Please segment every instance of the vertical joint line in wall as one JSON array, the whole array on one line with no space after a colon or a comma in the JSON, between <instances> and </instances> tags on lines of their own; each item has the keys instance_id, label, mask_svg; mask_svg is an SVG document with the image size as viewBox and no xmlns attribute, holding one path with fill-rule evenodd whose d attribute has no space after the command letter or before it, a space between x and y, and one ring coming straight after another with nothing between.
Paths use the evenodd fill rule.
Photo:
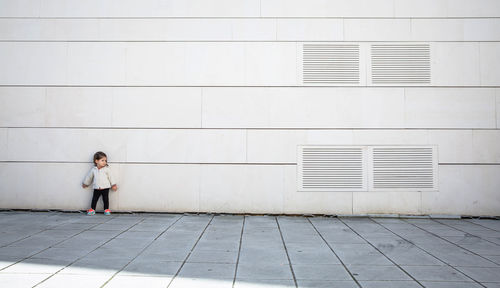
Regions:
<instances>
[{"instance_id":1,"label":"vertical joint line in wall","mask_svg":"<svg viewBox=\"0 0 500 288\"><path fill-rule=\"evenodd\" d=\"M345 41L346 40L345 35L345 18L342 18L342 41Z\"/></svg>"},{"instance_id":2,"label":"vertical joint line in wall","mask_svg":"<svg viewBox=\"0 0 500 288\"><path fill-rule=\"evenodd\" d=\"M42 6L42 0L39 0L39 6L38 4L39 8L38 13L38 18L42 17L41 16Z\"/></svg>"},{"instance_id":3,"label":"vertical joint line in wall","mask_svg":"<svg viewBox=\"0 0 500 288\"><path fill-rule=\"evenodd\" d=\"M482 80L481 65L481 51L480 53L481 47L481 43L479 42L477 42L478 46L478 57L479 79L479 83L480 87L482 84Z\"/></svg>"},{"instance_id":4,"label":"vertical joint line in wall","mask_svg":"<svg viewBox=\"0 0 500 288\"><path fill-rule=\"evenodd\" d=\"M203 87L200 87L200 128L203 128Z\"/></svg>"},{"instance_id":5,"label":"vertical joint line in wall","mask_svg":"<svg viewBox=\"0 0 500 288\"><path fill-rule=\"evenodd\" d=\"M406 91L407 93L406 89L408 88L403 88L403 126L406 130L407 126L407 125L406 108Z\"/></svg>"},{"instance_id":6,"label":"vertical joint line in wall","mask_svg":"<svg viewBox=\"0 0 500 288\"><path fill-rule=\"evenodd\" d=\"M370 61L370 68L371 66L371 59L372 53L370 49L370 44L367 44L363 47L365 47L364 57L365 61L365 87L368 87L368 61ZM371 71L370 74L371 75L372 75Z\"/></svg>"},{"instance_id":7,"label":"vertical joint line in wall","mask_svg":"<svg viewBox=\"0 0 500 288\"><path fill-rule=\"evenodd\" d=\"M351 192L351 215L354 215L354 208L353 210L354 206L354 192Z\"/></svg>"},{"instance_id":8,"label":"vertical joint line in wall","mask_svg":"<svg viewBox=\"0 0 500 288\"><path fill-rule=\"evenodd\" d=\"M114 111L115 89L116 89L115 87L111 87L111 118L111 127L114 127L114 123L113 118L114 120ZM127 147L126 145L125 147ZM127 155L126 153L125 155Z\"/></svg>"},{"instance_id":9,"label":"vertical joint line in wall","mask_svg":"<svg viewBox=\"0 0 500 288\"><path fill-rule=\"evenodd\" d=\"M199 175L198 188L198 212L201 212L201 196L202 178L203 168L202 164L198 164L199 170L198 177Z\"/></svg>"},{"instance_id":10,"label":"vertical joint line in wall","mask_svg":"<svg viewBox=\"0 0 500 288\"><path fill-rule=\"evenodd\" d=\"M422 210L423 205L422 207L423 199L423 193L424 192L420 191L420 196L419 211L420 209L419 213L422 214L423 214L423 208Z\"/></svg>"},{"instance_id":11,"label":"vertical joint line in wall","mask_svg":"<svg viewBox=\"0 0 500 288\"><path fill-rule=\"evenodd\" d=\"M278 38L277 36L278 28L278 19L276 18L274 19L275 23L275 39L277 42Z\"/></svg>"},{"instance_id":12,"label":"vertical joint line in wall","mask_svg":"<svg viewBox=\"0 0 500 288\"><path fill-rule=\"evenodd\" d=\"M44 93L43 112L45 116L43 117L44 125L49 126L48 123L47 110L47 106L48 90L47 92L48 87L45 87L44 89Z\"/></svg>"},{"instance_id":13,"label":"vertical joint line in wall","mask_svg":"<svg viewBox=\"0 0 500 288\"><path fill-rule=\"evenodd\" d=\"M497 102L498 102L497 96L498 98L500 95L500 88L496 88L494 92L495 111L495 125L496 129L499 129L500 127L498 125L498 106Z\"/></svg>"}]
</instances>

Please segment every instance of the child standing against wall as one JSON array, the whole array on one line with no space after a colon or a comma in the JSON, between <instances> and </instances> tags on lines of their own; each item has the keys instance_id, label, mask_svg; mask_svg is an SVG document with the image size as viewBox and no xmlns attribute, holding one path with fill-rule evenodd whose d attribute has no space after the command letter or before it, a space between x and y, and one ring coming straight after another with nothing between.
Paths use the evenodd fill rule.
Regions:
<instances>
[{"instance_id":1,"label":"child standing against wall","mask_svg":"<svg viewBox=\"0 0 500 288\"><path fill-rule=\"evenodd\" d=\"M89 172L82 183L82 187L85 188L89 187L91 183L94 190L91 205L91 209L87 210L87 215L94 215L98 199L102 196L104 204L104 215L109 215L112 213L109 209L109 191L110 187L113 191L117 191L117 186L115 182L112 177L110 169L107 163L107 155L103 152L99 151L94 154L93 161L95 166Z\"/></svg>"}]
</instances>

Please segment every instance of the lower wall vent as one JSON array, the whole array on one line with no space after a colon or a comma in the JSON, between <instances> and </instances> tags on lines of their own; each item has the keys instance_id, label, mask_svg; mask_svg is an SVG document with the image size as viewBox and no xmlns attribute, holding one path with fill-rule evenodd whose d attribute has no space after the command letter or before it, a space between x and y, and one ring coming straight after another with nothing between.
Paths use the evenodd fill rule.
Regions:
<instances>
[{"instance_id":1,"label":"lower wall vent","mask_svg":"<svg viewBox=\"0 0 500 288\"><path fill-rule=\"evenodd\" d=\"M430 191L437 191L437 147L433 146L298 146L298 191Z\"/></svg>"}]
</instances>

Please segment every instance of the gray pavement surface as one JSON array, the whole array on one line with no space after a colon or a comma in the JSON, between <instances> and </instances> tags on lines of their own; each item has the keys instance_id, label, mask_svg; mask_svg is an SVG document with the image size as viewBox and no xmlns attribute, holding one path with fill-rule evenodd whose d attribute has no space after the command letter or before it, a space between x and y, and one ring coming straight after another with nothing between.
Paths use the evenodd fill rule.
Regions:
<instances>
[{"instance_id":1,"label":"gray pavement surface","mask_svg":"<svg viewBox=\"0 0 500 288\"><path fill-rule=\"evenodd\" d=\"M46 212L0 212L0 287L204 287L346 287L389 288L422 287L439 288L500 287L500 220L451 219L355 218L264 216L156 214L121 214L88 216L76 213Z\"/></svg>"}]
</instances>

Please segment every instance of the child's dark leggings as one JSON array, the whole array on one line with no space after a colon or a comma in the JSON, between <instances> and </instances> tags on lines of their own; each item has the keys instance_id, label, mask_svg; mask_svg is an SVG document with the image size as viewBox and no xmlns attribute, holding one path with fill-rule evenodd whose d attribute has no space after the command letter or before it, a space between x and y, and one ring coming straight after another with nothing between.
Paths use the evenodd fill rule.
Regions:
<instances>
[{"instance_id":1,"label":"child's dark leggings","mask_svg":"<svg viewBox=\"0 0 500 288\"><path fill-rule=\"evenodd\" d=\"M98 189L94 189L93 196L91 204L91 207L94 211L96 208L97 202L100 196L102 195L103 200L104 204L104 210L109 209L109 200L108 196L109 192L109 188L105 189L99 190Z\"/></svg>"}]
</instances>

